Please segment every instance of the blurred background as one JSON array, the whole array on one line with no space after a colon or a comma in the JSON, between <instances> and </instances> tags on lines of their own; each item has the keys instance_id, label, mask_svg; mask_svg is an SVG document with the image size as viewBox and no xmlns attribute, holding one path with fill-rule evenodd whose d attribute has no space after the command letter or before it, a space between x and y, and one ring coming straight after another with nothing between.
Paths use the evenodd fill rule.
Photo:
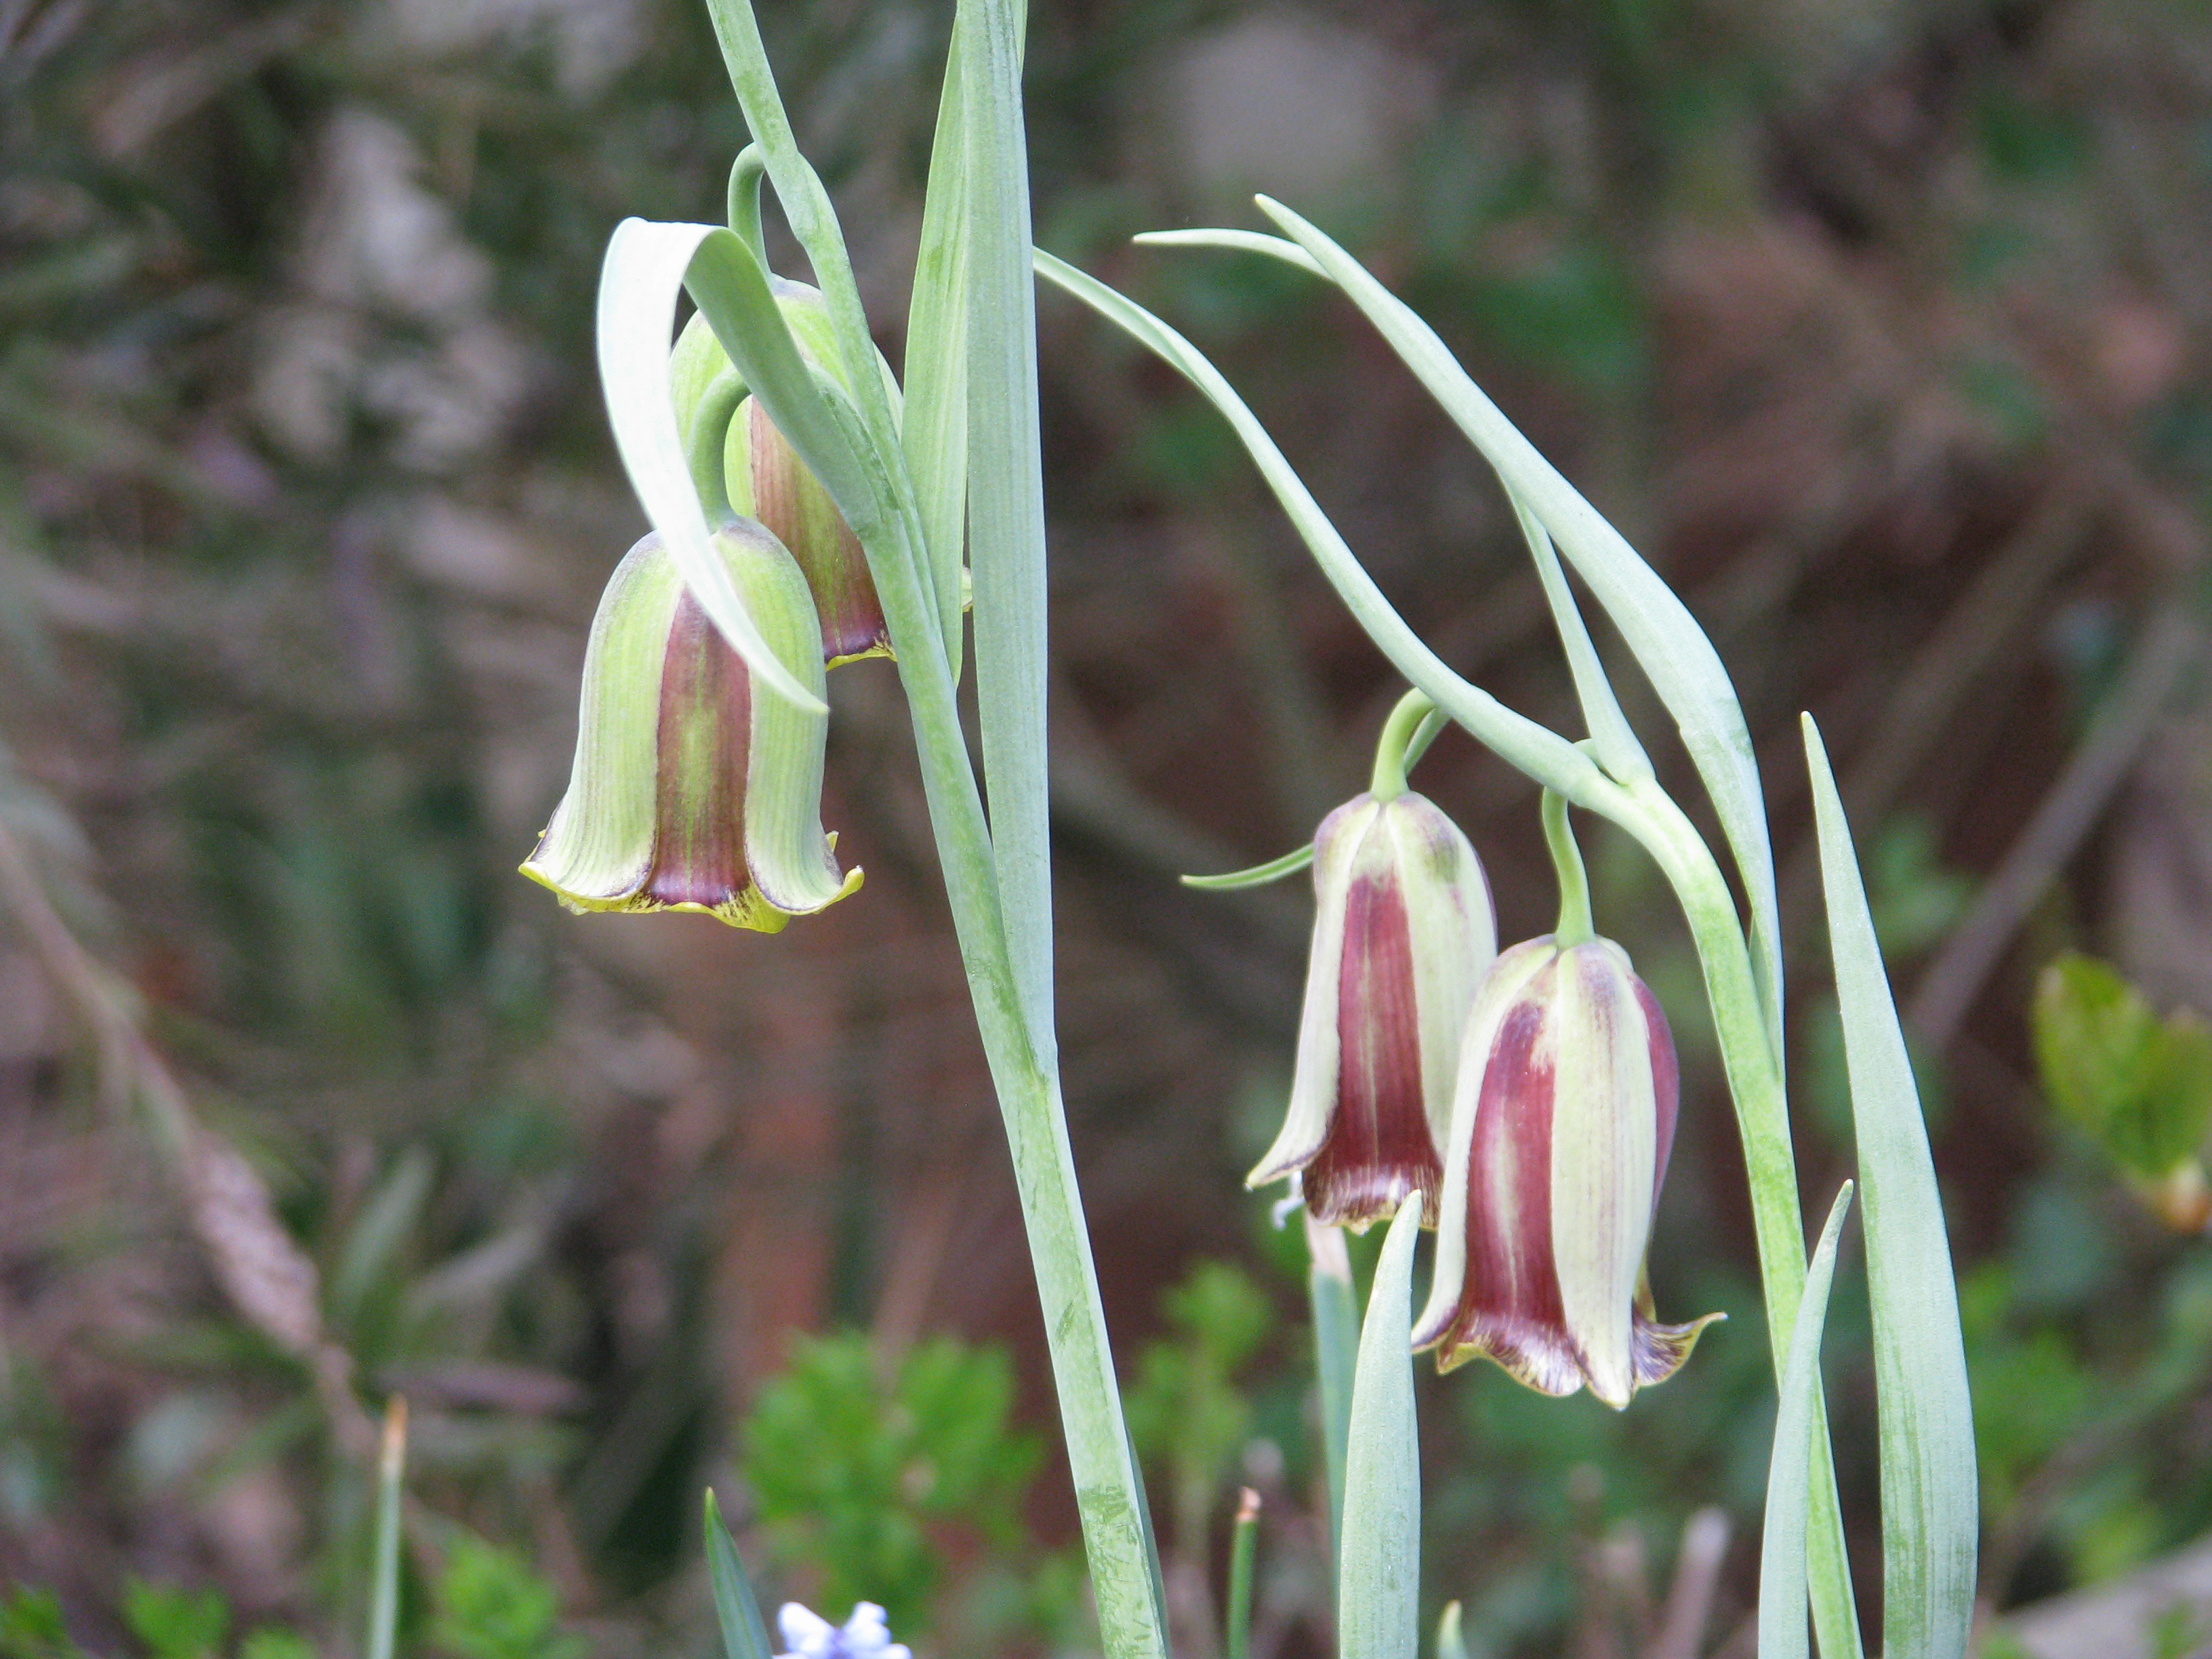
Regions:
<instances>
[{"instance_id":1,"label":"blurred background","mask_svg":"<svg viewBox=\"0 0 2212 1659\"><path fill-rule=\"evenodd\" d=\"M393 1393L413 1406L406 1643L464 1659L698 1650L709 1639L696 1499L716 1482L771 1596L880 1601L922 1655L1079 1653L1093 1642L1020 1221L936 876L894 671L877 662L836 672L826 818L865 890L771 939L696 918L574 918L514 873L567 779L585 627L611 566L641 529L600 416L589 331L599 256L618 217L714 218L742 130L697 0L0 0L0 1656L285 1659L358 1650L370 1420ZM1370 261L1686 597L1735 673L1763 755L1793 953L1792 1073L1807 1204L1824 1207L1850 1156L1796 717L1817 713L1844 780L1923 1076L1959 1257L1982 1444L1989 1610L2087 1594L1994 1637L2037 1653L2198 1651L2212 1524L2212 1266L2197 1200L2106 1120L2148 1111L2185 1158L2212 1096L2195 1009L2212 1009L2212 719L2195 697L2212 476L2212 15L2194 0L1036 1L1029 76L1039 241L1133 292L1211 351L1271 427L1382 585L1454 665L1531 716L1578 729L1538 591L1493 480L1371 334L1315 282L1248 255L1131 249L1139 229L1257 221L1251 190L1291 201ZM1331 599L1218 420L1157 364L1051 293L1040 298L1052 571L1060 1039L1075 1144L1186 1655L1212 1659L1229 1513L1244 1484L1264 1498L1256 1659L1329 1651L1300 1249L1240 1182L1281 1109L1311 905L1304 884L1199 896L1173 879L1282 853L1356 790L1396 683ZM1736 1138L1679 918L1639 853L1593 830L1600 919L1662 994L1685 1054L1683 1123L1650 1264L1662 1315L1729 1311L1683 1374L1625 1413L1528 1395L1484 1365L1420 1383L1433 1607L1460 1597L1477 1655L1745 1653L1771 1395ZM949 6L912 0L763 0L762 20L803 141L834 188L884 349L896 364ZM1508 939L1545 930L1554 902L1530 787L1452 733L1417 776L1482 848ZM1838 1461L1863 1583L1879 1580L1871 1368L1854 1268L1828 1342ZM2067 981L2171 1060L2068 1094L2066 1021L2032 1018L2039 973L2067 950L2111 963ZM1711 1612L1702 1648L1656 1632L1677 1562ZM1695 787L1633 670L1620 678L1670 784ZM2106 1619L2096 1643L2052 1645L2051 1618Z\"/></svg>"}]
</instances>

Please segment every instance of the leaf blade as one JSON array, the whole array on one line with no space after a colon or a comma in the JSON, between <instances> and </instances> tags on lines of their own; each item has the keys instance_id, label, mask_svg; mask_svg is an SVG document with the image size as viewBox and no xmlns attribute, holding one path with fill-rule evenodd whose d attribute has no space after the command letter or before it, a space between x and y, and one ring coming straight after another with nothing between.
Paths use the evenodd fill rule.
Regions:
<instances>
[{"instance_id":1,"label":"leaf blade","mask_svg":"<svg viewBox=\"0 0 2212 1659\"><path fill-rule=\"evenodd\" d=\"M1352 1396L1339 1569L1338 1624L1340 1659L1414 1659L1419 1651L1419 1469L1413 1382L1411 1273L1424 1199L1418 1192L1408 1198L1391 1225L1370 1292Z\"/></svg>"},{"instance_id":2,"label":"leaf blade","mask_svg":"<svg viewBox=\"0 0 2212 1659\"><path fill-rule=\"evenodd\" d=\"M726 1659L772 1659L773 1651L763 1619L732 1538L722 1519L714 1492L709 1487L704 1499L704 1529L713 1595Z\"/></svg>"},{"instance_id":3,"label":"leaf blade","mask_svg":"<svg viewBox=\"0 0 2212 1659\"><path fill-rule=\"evenodd\" d=\"M1810 1488L1821 1390L1820 1351L1841 1230L1853 1195L1853 1184L1846 1180L1836 1197L1813 1255L1793 1331L1782 1384L1771 1457L1762 1536L1758 1611L1758 1652L1763 1659L1805 1659L1808 1650L1807 1548Z\"/></svg>"},{"instance_id":4,"label":"leaf blade","mask_svg":"<svg viewBox=\"0 0 2212 1659\"><path fill-rule=\"evenodd\" d=\"M1978 1498L1971 1402L1947 1230L1911 1062L1879 949L1844 809L1816 727L1808 714L1803 726L1852 1097L1872 1307L1881 1446L1884 1566L1884 1651L1951 1659L1965 1652L1975 1596Z\"/></svg>"},{"instance_id":5,"label":"leaf blade","mask_svg":"<svg viewBox=\"0 0 2212 1659\"><path fill-rule=\"evenodd\" d=\"M671 334L677 293L701 243L717 234L736 240L728 232L711 226L653 223L632 217L619 223L607 247L599 296L597 332L602 387L619 453L642 507L709 619L759 679L801 710L826 713L826 704L808 692L776 657L747 611L727 572L708 548L708 532L677 422L670 382Z\"/></svg>"}]
</instances>

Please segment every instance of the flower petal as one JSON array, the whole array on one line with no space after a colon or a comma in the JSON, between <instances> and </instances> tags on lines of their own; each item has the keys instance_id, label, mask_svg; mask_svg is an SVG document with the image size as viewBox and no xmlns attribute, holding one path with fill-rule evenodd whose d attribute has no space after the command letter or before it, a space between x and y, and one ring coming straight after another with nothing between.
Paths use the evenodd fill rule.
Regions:
<instances>
[{"instance_id":1,"label":"flower petal","mask_svg":"<svg viewBox=\"0 0 2212 1659\"><path fill-rule=\"evenodd\" d=\"M1298 1171L1316 1156L1324 1141L1336 1100L1339 1065L1338 985L1342 954L1346 902L1354 857L1379 808L1370 797L1363 795L1331 812L1316 831L1314 871L1316 908L1289 1106L1276 1141L1247 1176L1246 1186L1255 1188Z\"/></svg>"}]
</instances>

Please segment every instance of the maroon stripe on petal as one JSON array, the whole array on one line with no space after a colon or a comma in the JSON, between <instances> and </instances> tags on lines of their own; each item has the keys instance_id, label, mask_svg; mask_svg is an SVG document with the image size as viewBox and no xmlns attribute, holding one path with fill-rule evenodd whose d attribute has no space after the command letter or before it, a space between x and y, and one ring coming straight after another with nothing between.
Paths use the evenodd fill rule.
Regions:
<instances>
[{"instance_id":1,"label":"maroon stripe on petal","mask_svg":"<svg viewBox=\"0 0 2212 1659\"><path fill-rule=\"evenodd\" d=\"M1433 1222L1442 1180L1441 1160L1431 1137L1424 1102L1421 1058L1410 927L1402 889L1395 880L1364 873L1353 877L1347 893L1338 991L1339 1073L1337 1101L1322 1146L1304 1172L1304 1191L1310 1211L1319 1222L1361 1224L1393 1214L1399 1201L1417 1188L1426 1194L1428 1218Z\"/></svg>"},{"instance_id":2,"label":"maroon stripe on petal","mask_svg":"<svg viewBox=\"0 0 2212 1659\"><path fill-rule=\"evenodd\" d=\"M1663 1184L1676 1126L1679 1104L1679 1068L1671 1030L1661 1004L1640 978L1631 976L1631 981L1646 1024L1650 1064L1653 1074L1656 1135L1654 1184L1654 1206Z\"/></svg>"},{"instance_id":3,"label":"maroon stripe on petal","mask_svg":"<svg viewBox=\"0 0 2212 1659\"><path fill-rule=\"evenodd\" d=\"M1548 979L1557 966L1541 971L1501 1021L1485 1065L1473 1127L1468 1174L1466 1261L1459 1308L1444 1349L1464 1344L1498 1353L1501 1344L1524 1356L1543 1350L1579 1355L1566 1332L1551 1239L1551 1174L1554 1066L1546 1047Z\"/></svg>"},{"instance_id":4,"label":"maroon stripe on petal","mask_svg":"<svg viewBox=\"0 0 2212 1659\"><path fill-rule=\"evenodd\" d=\"M696 904L712 908L735 899L752 884L744 852L743 806L750 735L750 688L746 668L687 588L677 600L668 637L661 684L653 860L641 896L662 905Z\"/></svg>"}]
</instances>

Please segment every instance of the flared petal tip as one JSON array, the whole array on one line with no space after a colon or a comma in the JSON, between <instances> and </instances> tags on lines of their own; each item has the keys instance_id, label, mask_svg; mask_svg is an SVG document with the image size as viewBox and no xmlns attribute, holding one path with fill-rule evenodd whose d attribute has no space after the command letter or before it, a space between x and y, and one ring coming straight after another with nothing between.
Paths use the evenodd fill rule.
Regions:
<instances>
[{"instance_id":1,"label":"flared petal tip","mask_svg":"<svg viewBox=\"0 0 2212 1659\"><path fill-rule=\"evenodd\" d=\"M1714 1312L1684 1324L1670 1325L1656 1323L1638 1309L1633 1316L1632 1354L1636 1388L1640 1389L1667 1381L1687 1360L1706 1326L1727 1318L1725 1312Z\"/></svg>"},{"instance_id":2,"label":"flared petal tip","mask_svg":"<svg viewBox=\"0 0 2212 1659\"><path fill-rule=\"evenodd\" d=\"M1632 1378L1626 1389L1607 1388L1590 1373L1582 1352L1565 1332L1547 1323L1497 1314L1479 1314L1462 1323L1449 1315L1416 1328L1413 1335L1415 1350L1435 1348L1438 1373L1446 1373L1476 1358L1487 1358L1522 1384L1552 1397L1565 1397L1587 1387L1594 1396L1617 1411L1627 1407L1635 1391L1666 1381L1686 1361L1705 1327L1727 1317L1718 1311L1682 1325L1657 1324L1638 1309L1632 1314Z\"/></svg>"}]
</instances>

